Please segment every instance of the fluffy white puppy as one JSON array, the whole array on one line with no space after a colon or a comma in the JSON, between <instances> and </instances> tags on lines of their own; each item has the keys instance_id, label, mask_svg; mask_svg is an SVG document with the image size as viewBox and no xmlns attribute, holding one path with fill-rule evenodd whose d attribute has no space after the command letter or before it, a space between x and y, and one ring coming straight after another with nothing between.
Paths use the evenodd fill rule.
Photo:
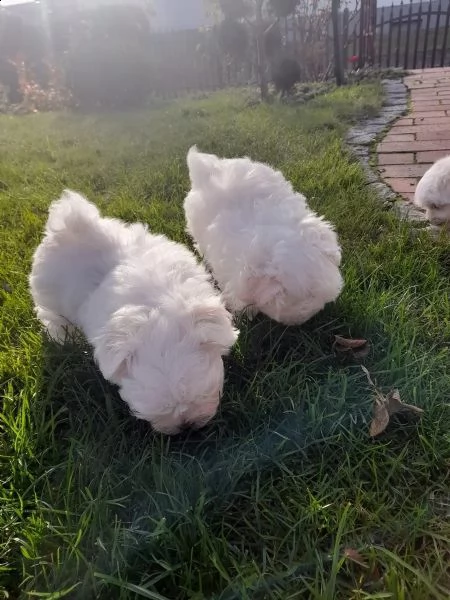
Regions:
<instances>
[{"instance_id":1,"label":"fluffy white puppy","mask_svg":"<svg viewBox=\"0 0 450 600\"><path fill-rule=\"evenodd\" d=\"M230 309L234 311L249 309L251 313L261 312L278 321L288 325L303 323L338 297L343 284L340 272L341 252L337 237L331 225L308 208L305 198L294 190L281 173L264 164L252 161L248 158L224 159L201 153L194 146L187 155L192 188L184 203L188 231L194 239L199 250L213 271Z\"/></svg>"},{"instance_id":2,"label":"fluffy white puppy","mask_svg":"<svg viewBox=\"0 0 450 600\"><path fill-rule=\"evenodd\" d=\"M77 193L66 191L60 200L52 204L43 240L34 256L30 285L38 317L47 329L50 336L61 343L65 338L67 329L80 328L93 347L96 360L104 377L120 387L120 394L136 417L150 421L155 429L173 435L186 425L202 427L216 414L223 385L224 371L222 358L236 341L237 332L233 327L230 313L225 308L204 267L198 264L194 255L183 246L170 241L164 236L150 234L144 224L128 224L116 219L102 218L96 207Z\"/></svg>"},{"instance_id":3,"label":"fluffy white puppy","mask_svg":"<svg viewBox=\"0 0 450 600\"><path fill-rule=\"evenodd\" d=\"M425 210L427 218L433 225L446 225L450 230L450 156L447 156L434 163L426 172L419 182L416 189L414 199L414 203L421 208Z\"/></svg>"}]
</instances>

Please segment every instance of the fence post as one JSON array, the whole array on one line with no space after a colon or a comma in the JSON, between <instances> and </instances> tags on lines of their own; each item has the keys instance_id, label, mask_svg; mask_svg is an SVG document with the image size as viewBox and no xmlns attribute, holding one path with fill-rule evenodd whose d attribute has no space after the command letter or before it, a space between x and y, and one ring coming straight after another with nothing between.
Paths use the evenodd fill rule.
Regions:
<instances>
[{"instance_id":1,"label":"fence post","mask_svg":"<svg viewBox=\"0 0 450 600\"><path fill-rule=\"evenodd\" d=\"M391 62L390 64L391 56L392 39L393 23L394 6L392 2L390 11L389 24L388 41L387 54L386 67L391 67Z\"/></svg>"},{"instance_id":2,"label":"fence post","mask_svg":"<svg viewBox=\"0 0 450 600\"><path fill-rule=\"evenodd\" d=\"M432 57L431 61L432 61L431 67L435 67L436 54L438 38L440 22L440 20L442 9L442 4L441 0L439 0L436 19L435 27L433 44Z\"/></svg>"},{"instance_id":3,"label":"fence post","mask_svg":"<svg viewBox=\"0 0 450 600\"><path fill-rule=\"evenodd\" d=\"M422 0L420 0L420 2L418 10L417 22L416 33L414 50L413 63L413 68L416 69L417 65L417 61L419 42L421 26L422 18Z\"/></svg>"},{"instance_id":4,"label":"fence post","mask_svg":"<svg viewBox=\"0 0 450 600\"><path fill-rule=\"evenodd\" d=\"M431 18L432 14L432 0L429 0L426 25L426 30L424 42L422 62L422 69L424 69L427 65L428 40L429 35L430 31Z\"/></svg>"},{"instance_id":5,"label":"fence post","mask_svg":"<svg viewBox=\"0 0 450 600\"><path fill-rule=\"evenodd\" d=\"M446 15L444 35L442 48L441 53L441 61L440 66L443 67L445 66L447 50L447 44L448 32L450 20L450 0L447 5L447 10Z\"/></svg>"},{"instance_id":6,"label":"fence post","mask_svg":"<svg viewBox=\"0 0 450 600\"><path fill-rule=\"evenodd\" d=\"M402 35L402 30L403 8L403 0L402 0L400 4L397 36L396 46L395 59L395 67L397 68L399 67L400 57L400 51Z\"/></svg>"},{"instance_id":7,"label":"fence post","mask_svg":"<svg viewBox=\"0 0 450 600\"><path fill-rule=\"evenodd\" d=\"M383 55L382 55L384 44L384 14L385 8L386 7L382 6L381 11L381 19L379 36L379 40L378 45L379 43L378 52L378 65L381 69L382 67L382 59Z\"/></svg>"},{"instance_id":8,"label":"fence post","mask_svg":"<svg viewBox=\"0 0 450 600\"><path fill-rule=\"evenodd\" d=\"M413 0L410 0L408 16L407 28L406 41L405 49L404 66L404 70L408 69L409 59L409 53L410 35L411 31L412 13Z\"/></svg>"},{"instance_id":9,"label":"fence post","mask_svg":"<svg viewBox=\"0 0 450 600\"><path fill-rule=\"evenodd\" d=\"M361 0L360 13L360 19L359 42L359 60L358 64L359 68L363 68L365 66L366 60L366 18L367 0Z\"/></svg>"},{"instance_id":10,"label":"fence post","mask_svg":"<svg viewBox=\"0 0 450 600\"><path fill-rule=\"evenodd\" d=\"M341 45L339 21L340 19L339 9L340 5L340 0L332 0L332 17L333 33L334 55L334 68L335 72L336 84L339 86L343 85L344 81L344 77L342 65Z\"/></svg>"},{"instance_id":11,"label":"fence post","mask_svg":"<svg viewBox=\"0 0 450 600\"><path fill-rule=\"evenodd\" d=\"M345 7L343 14L343 32L342 39L343 61L343 67L345 71L348 64L348 54L349 32L349 9Z\"/></svg>"},{"instance_id":12,"label":"fence post","mask_svg":"<svg viewBox=\"0 0 450 600\"><path fill-rule=\"evenodd\" d=\"M369 61L372 67L374 66L375 62L375 42L377 31L377 21L378 11L377 0L372 0L371 5L370 17L369 28L369 38L370 42L369 51Z\"/></svg>"}]
</instances>

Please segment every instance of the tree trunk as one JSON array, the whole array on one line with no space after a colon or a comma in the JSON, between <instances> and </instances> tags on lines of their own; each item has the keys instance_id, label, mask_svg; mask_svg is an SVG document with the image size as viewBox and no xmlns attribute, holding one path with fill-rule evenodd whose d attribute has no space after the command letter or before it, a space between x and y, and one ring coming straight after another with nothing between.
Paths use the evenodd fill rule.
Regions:
<instances>
[{"instance_id":1,"label":"tree trunk","mask_svg":"<svg viewBox=\"0 0 450 600\"><path fill-rule=\"evenodd\" d=\"M340 0L332 0L332 16L333 32L334 54L334 61L336 84L340 87L344 82L344 77L342 61L341 45L341 41L339 33L339 14Z\"/></svg>"},{"instance_id":2,"label":"tree trunk","mask_svg":"<svg viewBox=\"0 0 450 600\"><path fill-rule=\"evenodd\" d=\"M265 28L262 11L264 0L256 0L256 7L255 14L256 20L255 24L256 32L257 58L257 64L260 88L261 98L264 102L268 100L268 84L266 74L266 65L265 40Z\"/></svg>"}]
</instances>

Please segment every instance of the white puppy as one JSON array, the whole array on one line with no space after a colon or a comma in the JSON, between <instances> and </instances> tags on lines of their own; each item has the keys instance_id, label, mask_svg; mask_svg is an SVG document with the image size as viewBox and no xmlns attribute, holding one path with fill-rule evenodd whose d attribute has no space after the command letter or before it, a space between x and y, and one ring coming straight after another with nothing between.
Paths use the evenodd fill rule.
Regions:
<instances>
[{"instance_id":1,"label":"white puppy","mask_svg":"<svg viewBox=\"0 0 450 600\"><path fill-rule=\"evenodd\" d=\"M230 309L237 312L249 307L252 313L259 312L287 325L303 323L339 296L343 283L339 269L341 253L336 234L331 225L309 209L303 196L295 191L281 173L264 164L253 162L249 158L221 159L214 155L202 154L194 147L187 153L192 188L185 201L185 211L188 231L194 239L200 252L213 271Z\"/></svg>"},{"instance_id":2,"label":"white puppy","mask_svg":"<svg viewBox=\"0 0 450 600\"><path fill-rule=\"evenodd\" d=\"M150 421L157 431L173 434L186 425L202 427L216 414L223 385L224 371L222 358L236 341L237 333L219 295L215 290L204 267L197 263L194 255L183 246L170 241L164 236L150 234L144 224L128 225L118 219L102 218L96 207L74 192L66 191L60 200L52 204L43 241L34 255L30 284L38 318L46 327L51 337L61 342L72 327L80 328L94 348L95 357L105 378L118 385L122 396L135 416Z\"/></svg>"},{"instance_id":3,"label":"white puppy","mask_svg":"<svg viewBox=\"0 0 450 600\"><path fill-rule=\"evenodd\" d=\"M427 218L432 225L446 225L450 230L450 156L447 156L434 163L426 172L418 184L415 192L414 203L421 208L425 210Z\"/></svg>"}]
</instances>

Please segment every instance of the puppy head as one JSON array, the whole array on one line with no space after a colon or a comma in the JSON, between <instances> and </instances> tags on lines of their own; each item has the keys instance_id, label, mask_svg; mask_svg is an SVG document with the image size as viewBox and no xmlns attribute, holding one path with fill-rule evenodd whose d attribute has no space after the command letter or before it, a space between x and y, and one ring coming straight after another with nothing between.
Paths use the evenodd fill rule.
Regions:
<instances>
[{"instance_id":1,"label":"puppy head","mask_svg":"<svg viewBox=\"0 0 450 600\"><path fill-rule=\"evenodd\" d=\"M435 194L423 195L418 195L416 191L414 203L418 206L425 210L426 218L434 225L447 225L450 229L450 195L448 196Z\"/></svg>"},{"instance_id":2,"label":"puppy head","mask_svg":"<svg viewBox=\"0 0 450 600\"><path fill-rule=\"evenodd\" d=\"M414 204L419 207L425 210L427 219L434 225L441 225L446 224L450 229L450 157L446 157L437 161L424 175L417 185L414 197Z\"/></svg>"},{"instance_id":3,"label":"puppy head","mask_svg":"<svg viewBox=\"0 0 450 600\"><path fill-rule=\"evenodd\" d=\"M233 328L230 315L217 299L209 305L194 306L185 315L175 310L171 312L134 306L121 309L114 315L104 333L94 342L96 358L104 376L120 387L120 394L136 417L149 421L156 430L168 434L175 434L188 425L200 429L216 414L223 386L224 372L222 356L227 354L237 338L237 331Z\"/></svg>"}]
</instances>

